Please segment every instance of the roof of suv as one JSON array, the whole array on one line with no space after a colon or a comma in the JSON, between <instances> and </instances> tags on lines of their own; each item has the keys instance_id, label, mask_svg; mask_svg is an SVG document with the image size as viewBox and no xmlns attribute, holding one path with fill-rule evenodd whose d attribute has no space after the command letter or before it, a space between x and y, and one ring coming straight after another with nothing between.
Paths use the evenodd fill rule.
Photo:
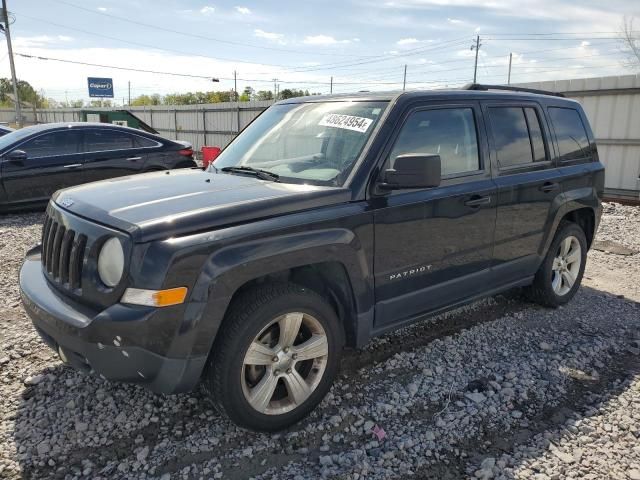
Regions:
<instances>
[{"instance_id":1,"label":"roof of suv","mask_svg":"<svg viewBox=\"0 0 640 480\"><path fill-rule=\"evenodd\" d=\"M396 100L401 97L409 99L431 97L436 98L440 97L481 98L516 98L521 99L546 98L574 102L573 100L565 98L560 94L556 94L553 92L543 92L520 90L495 90L491 88L483 89L465 89L420 90L402 91L362 92L343 94L336 94L298 97L282 100L277 104L296 103L303 103L329 101L391 101Z\"/></svg>"}]
</instances>

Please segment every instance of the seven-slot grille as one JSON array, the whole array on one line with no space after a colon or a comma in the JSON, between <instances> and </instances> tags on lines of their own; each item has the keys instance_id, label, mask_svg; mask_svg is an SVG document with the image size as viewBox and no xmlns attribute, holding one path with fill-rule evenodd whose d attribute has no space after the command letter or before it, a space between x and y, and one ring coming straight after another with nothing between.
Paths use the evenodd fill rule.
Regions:
<instances>
[{"instance_id":1,"label":"seven-slot grille","mask_svg":"<svg viewBox=\"0 0 640 480\"><path fill-rule=\"evenodd\" d=\"M83 234L77 234L74 230L66 229L64 225L55 220L48 215L43 226L42 239L42 262L44 270L49 274L49 278L67 288L75 290L81 288L81 281L84 255L87 242L87 236Z\"/></svg>"}]
</instances>

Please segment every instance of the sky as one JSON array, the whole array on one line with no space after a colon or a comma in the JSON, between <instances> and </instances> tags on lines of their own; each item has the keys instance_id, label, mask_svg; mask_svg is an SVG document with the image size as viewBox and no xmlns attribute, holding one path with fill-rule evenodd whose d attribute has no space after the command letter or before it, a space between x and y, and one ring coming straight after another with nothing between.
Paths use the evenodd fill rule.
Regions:
<instances>
[{"instance_id":1,"label":"sky","mask_svg":"<svg viewBox=\"0 0 640 480\"><path fill-rule=\"evenodd\" d=\"M279 88L297 88L319 93L401 89L406 65L406 89L462 86L473 79L476 36L480 36L477 82L507 84L509 57L512 53L511 83L640 73L625 64L627 56L618 37L624 17L636 17L636 30L640 31L640 0L386 0L295 1L195 0L8 0L8 8L15 20L10 28L15 53L51 59L15 57L18 78L26 80L46 97L57 100L88 99L87 77L113 77L116 103L126 102L131 84L131 96L192 91L226 90L234 87L234 71L240 93L247 85L256 90L273 90L275 78ZM6 45L0 46L0 76L10 76ZM124 70L150 70L156 73Z\"/></svg>"}]
</instances>

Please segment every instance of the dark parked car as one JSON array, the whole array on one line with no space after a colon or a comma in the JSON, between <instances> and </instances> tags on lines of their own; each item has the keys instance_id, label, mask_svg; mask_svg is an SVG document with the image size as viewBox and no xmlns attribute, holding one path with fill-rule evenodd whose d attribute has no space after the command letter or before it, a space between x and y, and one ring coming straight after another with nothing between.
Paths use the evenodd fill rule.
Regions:
<instances>
[{"instance_id":1,"label":"dark parked car","mask_svg":"<svg viewBox=\"0 0 640 480\"><path fill-rule=\"evenodd\" d=\"M144 172L177 168L195 167L191 145L170 140L135 129L99 123L57 123L27 127L0 137L0 210L46 205L50 197L56 190L94 181Z\"/></svg>"},{"instance_id":2,"label":"dark parked car","mask_svg":"<svg viewBox=\"0 0 640 480\"><path fill-rule=\"evenodd\" d=\"M28 253L19 277L23 302L39 334L65 361L82 371L103 375L107 379L143 383L158 393L191 390L201 379L213 399L234 422L256 430L277 430L301 419L321 401L337 372L343 346L361 347L371 338L436 313L514 287L525 287L532 298L552 308L568 302L579 289L589 249L600 220L604 175L590 126L579 103L558 96L508 91L498 92L476 85L466 90L299 98L278 102L255 120L222 153L208 171L185 170L106 181L61 191L49 202L40 245Z\"/></svg>"},{"instance_id":3,"label":"dark parked car","mask_svg":"<svg viewBox=\"0 0 640 480\"><path fill-rule=\"evenodd\" d=\"M0 137L1 137L7 134L16 131L12 128L4 125L0 125Z\"/></svg>"}]
</instances>

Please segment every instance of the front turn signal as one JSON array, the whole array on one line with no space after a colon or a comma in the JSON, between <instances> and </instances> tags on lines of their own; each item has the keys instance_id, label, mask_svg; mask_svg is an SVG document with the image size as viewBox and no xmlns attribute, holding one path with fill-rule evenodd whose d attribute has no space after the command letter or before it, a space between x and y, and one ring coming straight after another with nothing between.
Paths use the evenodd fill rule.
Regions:
<instances>
[{"instance_id":1,"label":"front turn signal","mask_svg":"<svg viewBox=\"0 0 640 480\"><path fill-rule=\"evenodd\" d=\"M121 303L159 307L164 307L181 304L185 301L188 291L187 287L178 287L164 290L151 290L132 288L127 288L124 293L121 299Z\"/></svg>"}]
</instances>

